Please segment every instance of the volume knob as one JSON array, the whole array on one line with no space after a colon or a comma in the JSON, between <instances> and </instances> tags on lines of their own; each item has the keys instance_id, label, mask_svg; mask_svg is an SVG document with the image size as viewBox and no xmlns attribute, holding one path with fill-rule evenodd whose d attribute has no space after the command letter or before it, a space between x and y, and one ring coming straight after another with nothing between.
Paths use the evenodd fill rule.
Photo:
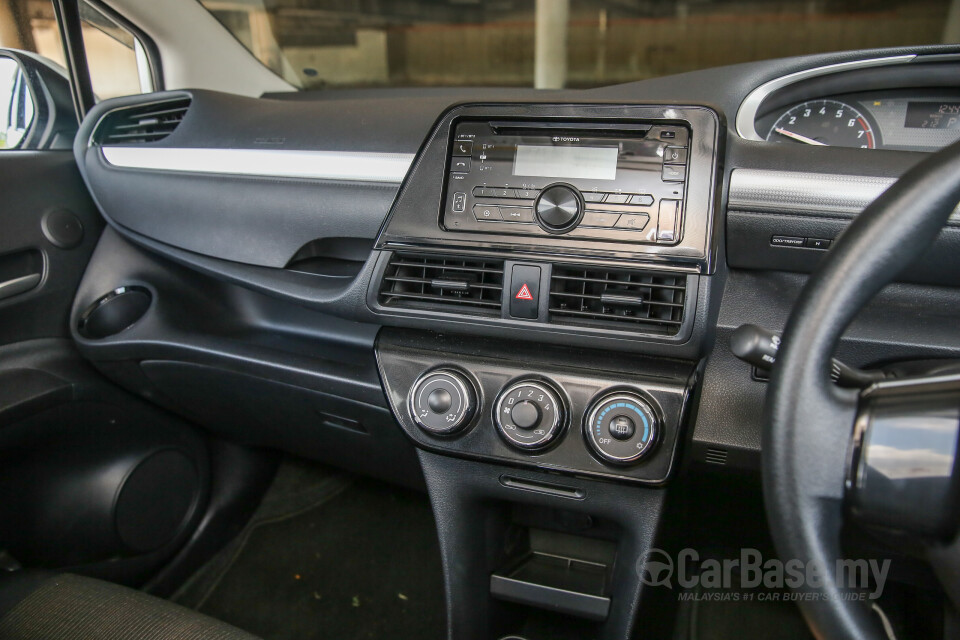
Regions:
<instances>
[{"instance_id":1,"label":"volume knob","mask_svg":"<svg viewBox=\"0 0 960 640\"><path fill-rule=\"evenodd\" d=\"M584 207L582 197L577 189L565 184L554 184L542 190L535 204L536 217L541 227L549 233L558 234L566 233L578 225L582 217Z\"/></svg>"}]
</instances>

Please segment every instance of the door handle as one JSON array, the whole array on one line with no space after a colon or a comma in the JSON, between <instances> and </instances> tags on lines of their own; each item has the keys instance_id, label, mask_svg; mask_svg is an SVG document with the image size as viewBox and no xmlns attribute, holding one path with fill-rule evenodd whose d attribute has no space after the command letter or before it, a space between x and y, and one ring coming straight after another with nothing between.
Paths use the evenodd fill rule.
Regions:
<instances>
[{"instance_id":1,"label":"door handle","mask_svg":"<svg viewBox=\"0 0 960 640\"><path fill-rule=\"evenodd\" d=\"M41 282L42 274L38 273L34 273L2 282L0 282L0 300L2 300L29 291L36 287Z\"/></svg>"}]
</instances>

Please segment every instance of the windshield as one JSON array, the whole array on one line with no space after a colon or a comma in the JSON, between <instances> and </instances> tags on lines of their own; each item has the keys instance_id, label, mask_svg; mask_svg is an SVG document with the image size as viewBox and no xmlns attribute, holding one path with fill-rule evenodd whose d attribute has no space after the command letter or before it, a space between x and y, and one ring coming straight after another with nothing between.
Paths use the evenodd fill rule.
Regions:
<instances>
[{"instance_id":1,"label":"windshield","mask_svg":"<svg viewBox=\"0 0 960 640\"><path fill-rule=\"evenodd\" d=\"M552 88L601 86L735 63L829 51L960 42L960 0L810 0L799 2L751 2L720 0L677 2L637 0L200 0L205 7L270 70L300 88L379 86L516 86Z\"/></svg>"}]
</instances>

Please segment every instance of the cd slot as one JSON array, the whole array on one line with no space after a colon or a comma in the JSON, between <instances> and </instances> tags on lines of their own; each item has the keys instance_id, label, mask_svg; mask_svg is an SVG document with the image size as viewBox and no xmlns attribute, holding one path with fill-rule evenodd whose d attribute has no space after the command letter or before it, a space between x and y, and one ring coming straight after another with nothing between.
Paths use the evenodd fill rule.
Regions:
<instances>
[{"instance_id":1,"label":"cd slot","mask_svg":"<svg viewBox=\"0 0 960 640\"><path fill-rule=\"evenodd\" d=\"M494 121L489 123L490 128L498 135L543 135L545 131L555 134L561 133L579 135L588 134L601 137L625 135L633 138L644 137L651 129L653 125L636 123L610 122L549 122L501 121Z\"/></svg>"}]
</instances>

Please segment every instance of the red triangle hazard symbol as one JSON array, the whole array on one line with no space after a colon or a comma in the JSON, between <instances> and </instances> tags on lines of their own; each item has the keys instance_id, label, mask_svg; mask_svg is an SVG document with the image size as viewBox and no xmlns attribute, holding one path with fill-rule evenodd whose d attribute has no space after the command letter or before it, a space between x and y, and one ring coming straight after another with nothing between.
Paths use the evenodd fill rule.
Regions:
<instances>
[{"instance_id":1,"label":"red triangle hazard symbol","mask_svg":"<svg viewBox=\"0 0 960 640\"><path fill-rule=\"evenodd\" d=\"M519 300L533 300L531 293L526 283L525 282L515 297L515 298Z\"/></svg>"}]
</instances>

